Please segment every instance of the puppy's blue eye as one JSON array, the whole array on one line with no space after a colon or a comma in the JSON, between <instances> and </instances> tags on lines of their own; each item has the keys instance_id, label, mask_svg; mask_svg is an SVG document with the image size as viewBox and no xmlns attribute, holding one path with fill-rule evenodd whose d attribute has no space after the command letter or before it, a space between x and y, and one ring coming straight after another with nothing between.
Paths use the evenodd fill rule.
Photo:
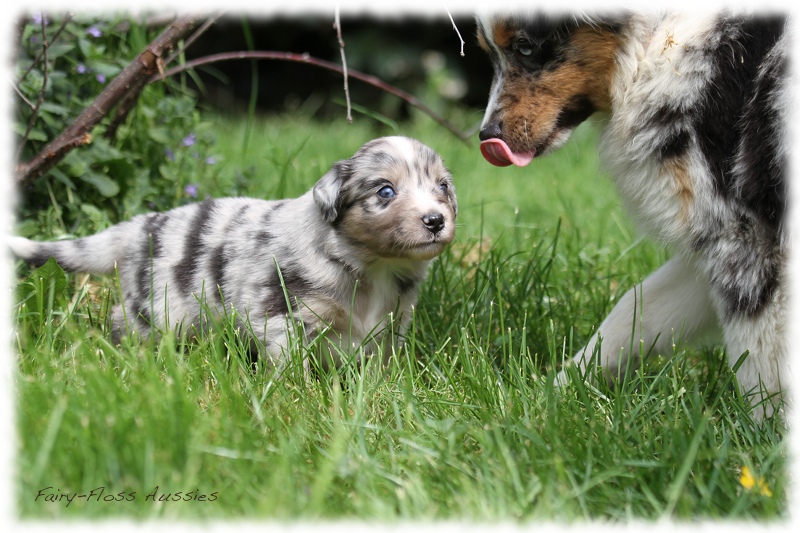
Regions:
<instances>
[{"instance_id":1,"label":"puppy's blue eye","mask_svg":"<svg viewBox=\"0 0 800 533\"><path fill-rule=\"evenodd\" d=\"M394 189L390 186L383 186L378 192L379 197L386 199L390 199L395 197L396 194Z\"/></svg>"},{"instance_id":2,"label":"puppy's blue eye","mask_svg":"<svg viewBox=\"0 0 800 533\"><path fill-rule=\"evenodd\" d=\"M448 190L448 184L446 183L441 183L439 186L440 191L445 192Z\"/></svg>"},{"instance_id":3,"label":"puppy's blue eye","mask_svg":"<svg viewBox=\"0 0 800 533\"><path fill-rule=\"evenodd\" d=\"M533 49L531 45L527 43L521 43L516 46L516 48L517 52L523 56L529 56L533 53Z\"/></svg>"}]
</instances>

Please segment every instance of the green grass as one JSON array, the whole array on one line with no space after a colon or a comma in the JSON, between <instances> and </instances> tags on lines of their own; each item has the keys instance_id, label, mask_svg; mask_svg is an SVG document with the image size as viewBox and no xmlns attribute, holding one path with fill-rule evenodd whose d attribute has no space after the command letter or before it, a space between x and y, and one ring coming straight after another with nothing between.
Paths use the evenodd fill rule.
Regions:
<instances>
[{"instance_id":1,"label":"green grass","mask_svg":"<svg viewBox=\"0 0 800 533\"><path fill-rule=\"evenodd\" d=\"M420 297L408 338L387 369L344 367L338 375L315 378L303 374L300 349L280 375L264 369L254 373L243 360L244 349L230 326L222 326L193 344L166 335L159 341L110 345L103 332L103 320L117 294L114 281L63 274L50 266L35 272L18 264L21 285L13 311L18 362L15 372L18 448L15 502L22 518L134 518L315 520L319 519L541 521L661 519L786 519L787 451L784 428L778 419L756 425L719 348L661 355L614 387L575 382L561 391L551 387L555 368L582 345L622 293L663 262L667 253L637 236L622 213L610 182L599 174L594 156L597 129L586 124L566 148L523 169L498 169L482 161L475 142L467 147L423 117L395 131L362 115L353 123L317 124L300 115L259 120L249 125L214 117L219 161L199 195L295 196L308 189L331 165L374 136L396 133L417 137L441 153L454 175L459 199L458 239L434 265ZM744 488L739 481L742 466L764 480L772 494ZM177 492L206 496L206 501L152 501ZM70 503L46 501L53 494L94 494ZM466 126L478 115L459 117ZM59 232L44 228L43 239Z\"/></svg>"}]
</instances>

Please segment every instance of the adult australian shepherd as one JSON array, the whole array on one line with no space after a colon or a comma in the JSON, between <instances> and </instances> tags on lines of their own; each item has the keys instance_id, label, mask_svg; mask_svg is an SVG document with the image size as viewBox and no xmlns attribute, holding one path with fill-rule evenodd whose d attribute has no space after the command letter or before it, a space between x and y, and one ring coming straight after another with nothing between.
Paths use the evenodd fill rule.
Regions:
<instances>
[{"instance_id":1,"label":"adult australian shepherd","mask_svg":"<svg viewBox=\"0 0 800 533\"><path fill-rule=\"evenodd\" d=\"M482 155L494 166L523 165L564 145L575 127L598 111L606 115L600 150L602 161L613 178L626 208L641 228L675 251L673 258L623 297L573 360L583 370L594 356L608 378L616 376L638 357L640 344L659 354L673 354L673 342L691 343L720 333L731 365L750 352L736 372L740 386L756 402L769 398L757 411L771 413L786 386L788 298L787 262L790 238L786 220L788 190L786 118L790 104L789 19L781 14L617 14L611 15L499 14L478 17L478 41L492 59L494 78L480 134Z\"/></svg>"}]
</instances>

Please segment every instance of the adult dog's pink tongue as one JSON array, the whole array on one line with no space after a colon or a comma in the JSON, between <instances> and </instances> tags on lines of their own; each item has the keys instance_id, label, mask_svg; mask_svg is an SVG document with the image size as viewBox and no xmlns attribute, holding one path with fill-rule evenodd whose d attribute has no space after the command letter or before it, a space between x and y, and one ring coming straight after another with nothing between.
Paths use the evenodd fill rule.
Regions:
<instances>
[{"instance_id":1,"label":"adult dog's pink tongue","mask_svg":"<svg viewBox=\"0 0 800 533\"><path fill-rule=\"evenodd\" d=\"M496 166L507 166L511 164L521 167L528 165L532 160L534 156L534 152L520 153L513 153L504 141L496 138L492 138L481 142L480 146L481 152L485 159L490 163Z\"/></svg>"}]
</instances>

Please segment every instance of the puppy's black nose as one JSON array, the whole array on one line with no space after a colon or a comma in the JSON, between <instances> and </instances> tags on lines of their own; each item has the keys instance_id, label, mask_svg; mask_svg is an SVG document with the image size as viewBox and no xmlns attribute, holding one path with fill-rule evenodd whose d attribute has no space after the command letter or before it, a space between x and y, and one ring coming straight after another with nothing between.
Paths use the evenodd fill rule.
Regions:
<instances>
[{"instance_id":1,"label":"puppy's black nose","mask_svg":"<svg viewBox=\"0 0 800 533\"><path fill-rule=\"evenodd\" d=\"M431 233L436 234L440 232L444 228L445 224L444 216L439 213L430 213L432 214L427 214L422 217L422 221L425 226Z\"/></svg>"},{"instance_id":2,"label":"puppy's black nose","mask_svg":"<svg viewBox=\"0 0 800 533\"><path fill-rule=\"evenodd\" d=\"M496 122L489 122L483 127L479 133L479 139L482 141L495 138L500 138L502 135L502 127L500 123Z\"/></svg>"}]
</instances>

